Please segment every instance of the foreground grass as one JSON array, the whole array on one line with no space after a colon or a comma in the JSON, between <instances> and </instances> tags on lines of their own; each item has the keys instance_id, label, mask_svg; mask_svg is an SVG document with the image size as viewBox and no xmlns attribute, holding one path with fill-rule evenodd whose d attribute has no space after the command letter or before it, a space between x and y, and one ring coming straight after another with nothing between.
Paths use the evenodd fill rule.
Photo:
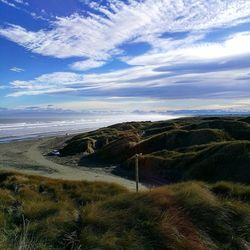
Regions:
<instances>
[{"instance_id":1,"label":"foreground grass","mask_svg":"<svg viewBox=\"0 0 250 250\"><path fill-rule=\"evenodd\" d=\"M0 173L0 243L1 249L72 249L115 249L133 249L137 250L144 249L192 249L196 250L215 249L250 249L250 187L226 182L222 182L211 185L199 182L186 182L139 193L132 193L121 187L114 184L64 181L11 173Z\"/></svg>"}]
</instances>

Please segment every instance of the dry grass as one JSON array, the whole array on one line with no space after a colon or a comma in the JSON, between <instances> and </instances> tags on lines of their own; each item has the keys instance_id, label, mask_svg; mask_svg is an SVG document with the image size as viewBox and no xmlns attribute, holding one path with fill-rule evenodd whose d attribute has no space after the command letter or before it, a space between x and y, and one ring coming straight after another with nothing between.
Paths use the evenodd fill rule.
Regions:
<instances>
[{"instance_id":1,"label":"dry grass","mask_svg":"<svg viewBox=\"0 0 250 250\"><path fill-rule=\"evenodd\" d=\"M117 185L98 182L94 183L84 182L71 182L17 174L1 173L0 178L0 239L1 249L36 250L64 249L69 250L89 250L93 249L110 250L126 249L131 250L150 250L157 249L184 250L188 249L203 250L216 249L220 250L239 249L249 249L250 241L250 221L249 186L224 182L211 185L200 182L187 182L163 187L146 192L132 193Z\"/></svg>"},{"instance_id":2,"label":"dry grass","mask_svg":"<svg viewBox=\"0 0 250 250\"><path fill-rule=\"evenodd\" d=\"M7 246L11 249L72 249L68 246L72 246L72 235L78 231L80 217L79 212L80 208L91 202L101 201L111 196L122 193L127 191L123 188L114 184L107 184L99 182L94 183L84 182L73 182L57 180L53 180L46 178L35 176L27 176L19 174L9 173L0 173L0 181L0 242L3 241L2 245L7 245L4 249L8 249Z\"/></svg>"}]
</instances>

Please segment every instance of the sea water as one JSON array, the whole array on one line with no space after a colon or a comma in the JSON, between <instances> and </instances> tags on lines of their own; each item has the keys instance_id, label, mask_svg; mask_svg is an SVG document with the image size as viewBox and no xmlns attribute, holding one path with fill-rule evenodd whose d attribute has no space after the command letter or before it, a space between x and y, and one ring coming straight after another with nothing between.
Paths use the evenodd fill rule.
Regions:
<instances>
[{"instance_id":1,"label":"sea water","mask_svg":"<svg viewBox=\"0 0 250 250\"><path fill-rule=\"evenodd\" d=\"M0 117L0 143L6 143L11 141L15 141L43 137L59 135L72 134L93 130L98 128L108 126L117 123L129 121L152 121L169 119L176 118L172 116L150 115L112 115L108 116L106 115L104 116L87 116L83 117L51 118L6 118Z\"/></svg>"}]
</instances>

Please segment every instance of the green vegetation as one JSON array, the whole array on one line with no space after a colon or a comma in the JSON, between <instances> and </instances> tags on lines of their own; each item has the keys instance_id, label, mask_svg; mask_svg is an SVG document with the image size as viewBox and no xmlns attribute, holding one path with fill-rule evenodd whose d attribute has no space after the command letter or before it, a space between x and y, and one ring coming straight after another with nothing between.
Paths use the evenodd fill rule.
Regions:
<instances>
[{"instance_id":1,"label":"green vegetation","mask_svg":"<svg viewBox=\"0 0 250 250\"><path fill-rule=\"evenodd\" d=\"M134 154L143 153L139 160L141 177L144 181L170 185L138 193L130 192L119 185L100 182L79 182L56 180L35 176L30 176L12 173L0 173L0 249L13 250L108 250L226 250L250 250L250 185L250 117L199 117L157 122L134 122L118 124L75 136L64 144L60 151L64 158L78 160L79 164L102 167L108 164L116 164L120 170L129 175L134 173Z\"/></svg>"},{"instance_id":2,"label":"green vegetation","mask_svg":"<svg viewBox=\"0 0 250 250\"><path fill-rule=\"evenodd\" d=\"M140 174L143 181L148 182L155 182L156 178L162 184L172 183L181 181L192 180L200 180L208 182L225 181L229 181L250 184L250 125L249 121L250 117L235 117L205 117L185 118L168 121L152 122L133 122L118 124L91 132L78 135L69 140L61 150L63 157L73 155L78 159L79 165L97 165L114 164L119 165L123 173L126 171L128 175L132 175L134 171L134 155L137 153L144 153L140 160Z\"/></svg>"},{"instance_id":3,"label":"green vegetation","mask_svg":"<svg viewBox=\"0 0 250 250\"><path fill-rule=\"evenodd\" d=\"M7 173L0 173L0 243L1 249L45 249L90 249L88 248L77 248L80 238L80 234L83 229L82 209L95 202L102 201L114 196L127 192L125 188L112 184L107 184L99 182L92 183L88 182L71 182L67 181L53 180L41 177Z\"/></svg>"},{"instance_id":4,"label":"green vegetation","mask_svg":"<svg viewBox=\"0 0 250 250\"><path fill-rule=\"evenodd\" d=\"M207 250L213 249L224 250L240 249L244 250L250 249L250 187L243 185L226 182L219 182L215 184L207 184L200 182L190 182L175 184L139 193L133 193L117 185L98 182L74 182L58 180L52 180L44 177L30 176L12 173L0 173L0 241L1 249L37 249L41 250L56 249L87 249L113 250L126 249L130 250L159 249L182 250L186 249Z\"/></svg>"}]
</instances>

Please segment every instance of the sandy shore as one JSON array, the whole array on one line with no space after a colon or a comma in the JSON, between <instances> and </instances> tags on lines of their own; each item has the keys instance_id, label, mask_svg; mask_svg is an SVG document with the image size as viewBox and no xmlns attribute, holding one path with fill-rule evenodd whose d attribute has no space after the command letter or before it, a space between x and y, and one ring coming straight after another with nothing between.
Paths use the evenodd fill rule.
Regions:
<instances>
[{"instance_id":1,"label":"sandy shore","mask_svg":"<svg viewBox=\"0 0 250 250\"><path fill-rule=\"evenodd\" d=\"M46 158L43 154L44 149L51 147L52 143L54 144L57 140L59 144L64 138L43 138L41 139L31 140L7 143L5 144L0 144L0 170L11 171L15 171L28 174L40 175L52 178L70 180L76 180L99 181L112 182L117 183L126 187L130 190L135 190L135 184L133 181L120 177L114 175L104 169L98 168L76 167L60 164L53 162ZM146 189L145 185L140 185L140 189L142 190Z\"/></svg>"}]
</instances>

